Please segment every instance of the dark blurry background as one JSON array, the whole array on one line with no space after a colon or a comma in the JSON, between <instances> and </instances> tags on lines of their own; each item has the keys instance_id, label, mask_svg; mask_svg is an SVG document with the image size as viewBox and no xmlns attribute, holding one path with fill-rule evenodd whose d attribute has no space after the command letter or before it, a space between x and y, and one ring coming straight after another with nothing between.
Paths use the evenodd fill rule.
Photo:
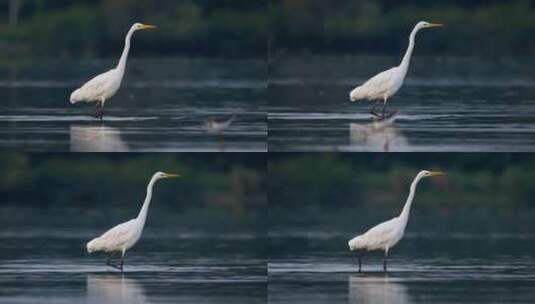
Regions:
<instances>
[{"instance_id":1,"label":"dark blurry background","mask_svg":"<svg viewBox=\"0 0 535 304\"><path fill-rule=\"evenodd\" d=\"M267 24L267 1L227 0L167 0L163 1L141 0L1 0L0 4L0 61L6 60L7 55L17 57L43 57L66 58L119 56L124 42L124 36L134 21L158 25L158 29L142 37L137 37L135 45L136 54L143 56L184 56L232 58L237 57L266 57Z\"/></svg>"},{"instance_id":2,"label":"dark blurry background","mask_svg":"<svg viewBox=\"0 0 535 304\"><path fill-rule=\"evenodd\" d=\"M442 170L448 173L447 177L426 178L419 183L412 209L409 226L412 233L533 233L535 226L533 219L535 215L535 156L530 154L430 153L400 153L392 154L358 153L349 154L327 153L323 154L271 154L269 162L269 195L271 231L284 230L296 231L300 230L320 232L357 232L399 215L407 197L412 180L421 169Z\"/></svg>"},{"instance_id":3,"label":"dark blurry background","mask_svg":"<svg viewBox=\"0 0 535 304\"><path fill-rule=\"evenodd\" d=\"M9 229L19 226L40 228L44 229L49 225L56 227L64 227L69 231L92 226L108 226L136 217L145 197L147 184L154 173L160 171L182 174L182 178L161 180L155 186L147 224L151 226L173 231L178 229L222 232L236 230L262 231L267 205L264 154L248 153L244 154L222 153L142 154L39 154L9 153L0 155L0 161L4 173L0 178L0 230Z\"/></svg>"},{"instance_id":4,"label":"dark blurry background","mask_svg":"<svg viewBox=\"0 0 535 304\"><path fill-rule=\"evenodd\" d=\"M445 24L444 28L435 30L425 38L426 47L418 50L419 55L424 54L462 56L529 56L535 54L535 41L531 38L535 30L535 5L533 1L525 0L441 0L437 1L415 0L383 1L367 0L343 0L335 1L313 0L272 0L270 8L270 52L275 55L280 53L341 54L357 54L372 53L378 55L399 55L406 47L409 33L417 22L421 20L441 22Z\"/></svg>"}]
</instances>

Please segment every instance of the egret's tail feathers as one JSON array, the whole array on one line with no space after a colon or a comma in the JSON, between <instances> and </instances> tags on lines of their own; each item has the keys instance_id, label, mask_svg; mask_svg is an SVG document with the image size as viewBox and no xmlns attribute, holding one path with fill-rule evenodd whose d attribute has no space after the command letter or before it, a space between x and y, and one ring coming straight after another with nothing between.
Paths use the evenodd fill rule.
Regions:
<instances>
[{"instance_id":1,"label":"egret's tail feathers","mask_svg":"<svg viewBox=\"0 0 535 304\"><path fill-rule=\"evenodd\" d=\"M350 251L354 251L360 249L362 249L361 239L360 236L357 236L349 241L348 244Z\"/></svg>"},{"instance_id":2,"label":"egret's tail feathers","mask_svg":"<svg viewBox=\"0 0 535 304\"><path fill-rule=\"evenodd\" d=\"M359 100L363 99L367 96L366 95L363 91L362 87L358 87L353 90L352 90L350 94L350 98L351 102L355 102Z\"/></svg>"},{"instance_id":3,"label":"egret's tail feathers","mask_svg":"<svg viewBox=\"0 0 535 304\"><path fill-rule=\"evenodd\" d=\"M350 251L352 251L356 250L355 243L353 239L349 241L348 244Z\"/></svg>"},{"instance_id":4,"label":"egret's tail feathers","mask_svg":"<svg viewBox=\"0 0 535 304\"><path fill-rule=\"evenodd\" d=\"M70 103L73 104L84 101L84 99L85 99L83 95L84 95L80 89L77 89L71 94L70 99Z\"/></svg>"},{"instance_id":5,"label":"egret's tail feathers","mask_svg":"<svg viewBox=\"0 0 535 304\"><path fill-rule=\"evenodd\" d=\"M87 252L90 253L102 250L103 247L102 244L101 240L99 238L95 238L87 243L86 248L87 246Z\"/></svg>"},{"instance_id":6,"label":"egret's tail feathers","mask_svg":"<svg viewBox=\"0 0 535 304\"><path fill-rule=\"evenodd\" d=\"M84 87L83 87L76 90L71 94L70 99L70 103L73 104L81 102L91 102L96 100L94 94L92 93Z\"/></svg>"}]
</instances>

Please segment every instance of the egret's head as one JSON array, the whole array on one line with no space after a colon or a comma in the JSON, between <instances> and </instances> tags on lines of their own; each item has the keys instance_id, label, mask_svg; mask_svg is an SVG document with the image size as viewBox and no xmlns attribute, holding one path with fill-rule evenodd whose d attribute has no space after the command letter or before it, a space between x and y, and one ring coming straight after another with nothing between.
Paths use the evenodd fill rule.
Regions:
<instances>
[{"instance_id":1,"label":"egret's head","mask_svg":"<svg viewBox=\"0 0 535 304\"><path fill-rule=\"evenodd\" d=\"M417 25L417 27L421 29L426 28L440 27L444 25L440 23L432 23L424 21L420 21Z\"/></svg>"},{"instance_id":2,"label":"egret's head","mask_svg":"<svg viewBox=\"0 0 535 304\"><path fill-rule=\"evenodd\" d=\"M181 176L177 174L173 174L162 172L158 172L154 174L153 178L157 179L172 178L176 178Z\"/></svg>"},{"instance_id":3,"label":"egret's head","mask_svg":"<svg viewBox=\"0 0 535 304\"><path fill-rule=\"evenodd\" d=\"M438 176L442 176L446 175L446 173L438 171L432 171L424 170L419 173L419 176L423 178L427 177Z\"/></svg>"},{"instance_id":4,"label":"egret's head","mask_svg":"<svg viewBox=\"0 0 535 304\"><path fill-rule=\"evenodd\" d=\"M157 27L153 25L149 25L141 23L136 23L133 25L133 29L137 31L138 30L154 29Z\"/></svg>"}]
</instances>

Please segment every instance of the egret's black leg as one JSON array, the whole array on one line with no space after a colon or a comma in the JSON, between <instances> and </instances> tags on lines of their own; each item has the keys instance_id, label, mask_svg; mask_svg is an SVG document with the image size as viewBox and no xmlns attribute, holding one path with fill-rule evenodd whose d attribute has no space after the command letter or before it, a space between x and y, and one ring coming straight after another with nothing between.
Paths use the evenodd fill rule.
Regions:
<instances>
[{"instance_id":1,"label":"egret's black leg","mask_svg":"<svg viewBox=\"0 0 535 304\"><path fill-rule=\"evenodd\" d=\"M120 262L119 268L121 271L122 272L123 272L124 260L124 256L122 256Z\"/></svg>"},{"instance_id":2,"label":"egret's black leg","mask_svg":"<svg viewBox=\"0 0 535 304\"><path fill-rule=\"evenodd\" d=\"M124 264L124 257L125 253L124 250L121 254L120 265L119 263L119 268L121 271L122 272L123 272Z\"/></svg>"},{"instance_id":3,"label":"egret's black leg","mask_svg":"<svg viewBox=\"0 0 535 304\"><path fill-rule=\"evenodd\" d=\"M114 256L118 253L116 252L112 252L108 255L107 264L108 265L113 265L113 262L112 264Z\"/></svg>"},{"instance_id":4,"label":"egret's black leg","mask_svg":"<svg viewBox=\"0 0 535 304\"><path fill-rule=\"evenodd\" d=\"M100 105L99 116L101 122L103 120L104 108L104 102L101 102Z\"/></svg>"},{"instance_id":5,"label":"egret's black leg","mask_svg":"<svg viewBox=\"0 0 535 304\"><path fill-rule=\"evenodd\" d=\"M375 110L378 105L379 105L379 101L375 102L375 103L370 112L373 115L377 117L379 116Z\"/></svg>"},{"instance_id":6,"label":"egret's black leg","mask_svg":"<svg viewBox=\"0 0 535 304\"><path fill-rule=\"evenodd\" d=\"M383 265L383 269L386 274L387 271L387 265L388 253L386 250L385 253Z\"/></svg>"},{"instance_id":7,"label":"egret's black leg","mask_svg":"<svg viewBox=\"0 0 535 304\"><path fill-rule=\"evenodd\" d=\"M100 116L101 108L101 104L102 103L98 102L97 101L95 109L93 117L94 116L95 118L99 118Z\"/></svg>"},{"instance_id":8,"label":"egret's black leg","mask_svg":"<svg viewBox=\"0 0 535 304\"><path fill-rule=\"evenodd\" d=\"M383 105L382 112L382 117L384 120L386 112L386 106L387 108L386 103L386 101Z\"/></svg>"},{"instance_id":9,"label":"egret's black leg","mask_svg":"<svg viewBox=\"0 0 535 304\"><path fill-rule=\"evenodd\" d=\"M113 258L116 254L116 252L112 252L108 257L106 264L106 265L116 269L120 269L119 268L116 264L113 263Z\"/></svg>"},{"instance_id":10,"label":"egret's black leg","mask_svg":"<svg viewBox=\"0 0 535 304\"><path fill-rule=\"evenodd\" d=\"M99 118L102 122L104 110L104 104L105 100L101 100L103 101L99 101L96 103L96 107L94 117Z\"/></svg>"},{"instance_id":11,"label":"egret's black leg","mask_svg":"<svg viewBox=\"0 0 535 304\"><path fill-rule=\"evenodd\" d=\"M361 269L362 263L361 264L362 260L361 262L362 255L360 253L358 256L358 266L359 266L358 268L358 272L361 273Z\"/></svg>"}]
</instances>

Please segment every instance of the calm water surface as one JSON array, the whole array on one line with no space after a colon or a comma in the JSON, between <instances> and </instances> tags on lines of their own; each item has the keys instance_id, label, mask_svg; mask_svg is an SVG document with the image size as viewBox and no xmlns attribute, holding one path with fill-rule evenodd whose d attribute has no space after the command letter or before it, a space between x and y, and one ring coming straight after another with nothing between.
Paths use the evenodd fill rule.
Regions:
<instances>
[{"instance_id":1,"label":"calm water surface","mask_svg":"<svg viewBox=\"0 0 535 304\"><path fill-rule=\"evenodd\" d=\"M499 237L479 236L475 235L458 237L425 237L409 235L391 252L388 275L382 272L382 253L370 254L363 258L363 273L357 273L357 257L346 250L347 238L340 236L316 236L312 234L306 236L290 236L278 235L272 237L268 270L269 276L269 303L529 303L533 303L535 299L535 256L532 245L525 245L535 240L533 236L503 235Z\"/></svg>"},{"instance_id":2,"label":"calm water surface","mask_svg":"<svg viewBox=\"0 0 535 304\"><path fill-rule=\"evenodd\" d=\"M264 65L262 61L185 60L131 60L122 87L115 97L106 102L104 121L100 122L92 116L94 109L93 104L70 105L69 94L81 84L112 66L114 61L92 61L53 63L12 71L0 71L0 98L3 102L0 118L0 148L17 150L40 151L265 151L267 147L267 132ZM235 114L237 118L222 135L208 133L204 123L210 119L227 120Z\"/></svg>"},{"instance_id":3,"label":"calm water surface","mask_svg":"<svg viewBox=\"0 0 535 304\"><path fill-rule=\"evenodd\" d=\"M21 236L4 232L0 237L2 248L0 255L0 303L265 303L266 291L266 262L256 237L249 235L226 235L212 236L178 235L174 237L161 237L153 233L145 234L136 246L127 253L124 274L105 266L105 255L85 255L82 245L92 234L47 230L46 233L26 233Z\"/></svg>"},{"instance_id":4,"label":"calm water surface","mask_svg":"<svg viewBox=\"0 0 535 304\"><path fill-rule=\"evenodd\" d=\"M269 148L275 151L523 151L535 151L535 80L532 73L527 72L525 67L515 61L502 63L450 60L415 60L404 86L389 102L389 109L398 113L394 119L385 123L374 122L370 113L372 102L350 103L348 95L353 88L378 72L396 64L398 58L327 58L322 61L311 59L309 63L298 59L272 63L274 75L270 80L268 92L270 102L269 119Z\"/></svg>"},{"instance_id":5,"label":"calm water surface","mask_svg":"<svg viewBox=\"0 0 535 304\"><path fill-rule=\"evenodd\" d=\"M87 241L103 233L114 225L129 219L133 211L129 208L87 208L40 208L12 207L0 208L0 303L265 303L267 258L264 233L254 224L243 223L228 214L197 210L194 216L178 212L162 211L157 208L151 211L141 238L125 255L124 274L106 265L107 256L102 253L87 254L85 247Z\"/></svg>"}]
</instances>

